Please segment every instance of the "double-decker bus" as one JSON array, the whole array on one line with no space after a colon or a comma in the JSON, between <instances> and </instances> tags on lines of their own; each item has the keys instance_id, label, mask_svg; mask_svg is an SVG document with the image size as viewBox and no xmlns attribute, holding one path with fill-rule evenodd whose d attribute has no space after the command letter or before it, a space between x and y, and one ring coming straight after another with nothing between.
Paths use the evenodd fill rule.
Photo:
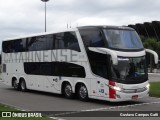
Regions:
<instances>
[{"instance_id":1,"label":"double-decker bus","mask_svg":"<svg viewBox=\"0 0 160 120\"><path fill-rule=\"evenodd\" d=\"M147 69L146 62L146 52L153 54L155 63L158 63L158 57L157 53L151 50L144 48L138 35L134 29L127 27L105 26L85 26L64 31L51 33L47 33L12 39L5 40L2 44L2 77L5 84L13 87L22 91L26 91L28 89L49 92L59 94L64 94L65 97L69 98L73 98L74 95L77 95L79 99L84 101L90 98L111 101L123 101L132 100L149 96L149 86Z\"/></svg>"}]
</instances>

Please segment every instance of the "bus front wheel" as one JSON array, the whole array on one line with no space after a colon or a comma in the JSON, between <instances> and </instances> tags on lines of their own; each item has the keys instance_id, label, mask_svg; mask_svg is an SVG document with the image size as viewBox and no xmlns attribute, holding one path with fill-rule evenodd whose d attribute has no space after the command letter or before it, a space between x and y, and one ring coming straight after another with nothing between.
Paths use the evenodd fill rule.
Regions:
<instances>
[{"instance_id":1,"label":"bus front wheel","mask_svg":"<svg viewBox=\"0 0 160 120\"><path fill-rule=\"evenodd\" d=\"M81 84L79 87L78 92L78 96L81 101L87 101L88 99L88 93L87 89L85 85Z\"/></svg>"}]
</instances>

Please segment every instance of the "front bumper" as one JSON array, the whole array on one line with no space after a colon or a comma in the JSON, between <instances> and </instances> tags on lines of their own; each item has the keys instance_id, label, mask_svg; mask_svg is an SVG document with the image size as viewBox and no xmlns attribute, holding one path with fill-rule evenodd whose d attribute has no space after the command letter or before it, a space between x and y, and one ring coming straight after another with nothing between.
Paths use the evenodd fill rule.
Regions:
<instances>
[{"instance_id":1,"label":"front bumper","mask_svg":"<svg viewBox=\"0 0 160 120\"><path fill-rule=\"evenodd\" d=\"M135 100L140 98L144 98L149 96L149 89L146 89L145 91L137 93L125 93L117 91L116 90L115 97L116 98L110 98L109 101L113 102L126 101ZM133 99L133 96L139 96L135 99Z\"/></svg>"}]
</instances>

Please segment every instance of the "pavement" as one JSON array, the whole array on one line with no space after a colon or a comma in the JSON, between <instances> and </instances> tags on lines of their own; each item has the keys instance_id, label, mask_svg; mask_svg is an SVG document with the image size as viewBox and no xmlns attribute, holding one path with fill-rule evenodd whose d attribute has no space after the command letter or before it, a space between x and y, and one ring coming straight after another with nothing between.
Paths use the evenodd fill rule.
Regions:
<instances>
[{"instance_id":1,"label":"pavement","mask_svg":"<svg viewBox=\"0 0 160 120\"><path fill-rule=\"evenodd\" d=\"M80 101L77 99L67 99L60 95L50 93L35 91L31 91L25 92L17 91L10 87L3 84L3 81L0 81L0 103L6 104L16 108L20 110L29 111L59 111L59 113L66 114L66 113L71 114L75 114L75 111L79 111L77 112L82 113L89 111L140 111L160 111L160 98L150 97L136 100L132 101L122 102L113 103L105 101L97 100L89 100L89 102L84 102ZM118 118L110 117L112 118L106 117L83 117L83 118L83 120L95 120L100 119L104 120L109 119L109 120L116 119L120 120L122 119L124 120L129 118L127 117ZM60 115L57 115L56 119L75 120L81 120L82 118L82 117L64 117ZM159 80L160 75L150 75L150 81L155 82ZM158 119L160 118L152 117L152 119ZM145 118L145 120L148 119L148 120L151 118ZM139 119L137 116L136 118L137 120ZM139 118L142 120L144 118ZM129 119L133 119L135 118L131 118Z\"/></svg>"},{"instance_id":2,"label":"pavement","mask_svg":"<svg viewBox=\"0 0 160 120\"><path fill-rule=\"evenodd\" d=\"M152 82L160 82L160 72L159 74L153 73L149 73L149 81Z\"/></svg>"}]
</instances>

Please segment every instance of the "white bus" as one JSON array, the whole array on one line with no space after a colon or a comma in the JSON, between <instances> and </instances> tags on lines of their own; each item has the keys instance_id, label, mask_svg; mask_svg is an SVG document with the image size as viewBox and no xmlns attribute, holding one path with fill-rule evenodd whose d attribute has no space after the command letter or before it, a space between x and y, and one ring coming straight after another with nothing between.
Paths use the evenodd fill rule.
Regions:
<instances>
[{"instance_id":1,"label":"white bus","mask_svg":"<svg viewBox=\"0 0 160 120\"><path fill-rule=\"evenodd\" d=\"M84 101L90 98L111 101L124 101L146 97L149 95L149 89L148 76L146 62L146 52L153 54L155 63L158 63L158 55L154 51L150 50L144 48L138 35L134 30L128 27L104 26L84 26L60 32L50 33L46 33L37 35L5 40L2 44L2 73L3 79L5 84L13 87L22 91L26 91L28 89L49 92L59 94L64 94L66 98L71 98L76 94L80 100Z\"/></svg>"}]
</instances>

